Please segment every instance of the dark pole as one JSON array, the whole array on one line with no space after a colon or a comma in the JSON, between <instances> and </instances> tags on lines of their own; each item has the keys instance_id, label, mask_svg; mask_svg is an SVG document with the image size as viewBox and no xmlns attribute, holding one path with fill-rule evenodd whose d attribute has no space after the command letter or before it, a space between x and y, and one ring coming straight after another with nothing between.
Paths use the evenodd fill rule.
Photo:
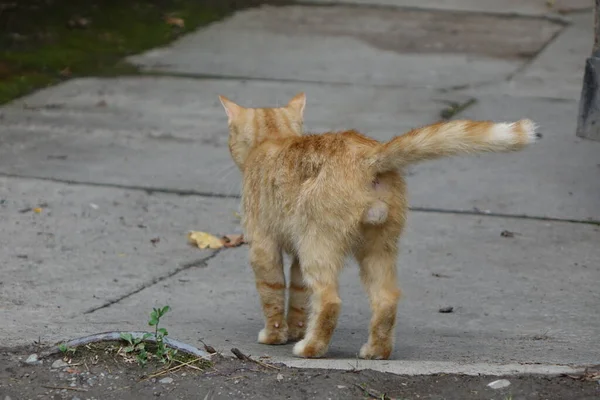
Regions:
<instances>
[{"instance_id":1,"label":"dark pole","mask_svg":"<svg viewBox=\"0 0 600 400\"><path fill-rule=\"evenodd\" d=\"M578 122L576 136L587 139L600 141L600 0L595 0L594 17L594 44L591 56L586 60L584 76L579 108Z\"/></svg>"},{"instance_id":2,"label":"dark pole","mask_svg":"<svg viewBox=\"0 0 600 400\"><path fill-rule=\"evenodd\" d=\"M594 45L592 55L596 55L600 47L600 0L595 0L594 15L594 34L595 32L594 41Z\"/></svg>"}]
</instances>

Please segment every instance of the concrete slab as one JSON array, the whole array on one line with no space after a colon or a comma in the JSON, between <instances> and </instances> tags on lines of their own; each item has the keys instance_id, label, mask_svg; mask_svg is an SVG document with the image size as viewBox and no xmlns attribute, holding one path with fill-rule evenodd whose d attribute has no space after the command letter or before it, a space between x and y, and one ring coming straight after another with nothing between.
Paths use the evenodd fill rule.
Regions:
<instances>
[{"instance_id":1,"label":"concrete slab","mask_svg":"<svg viewBox=\"0 0 600 400\"><path fill-rule=\"evenodd\" d=\"M600 362L600 351L596 345L600 324L595 312L600 299L596 286L600 273L600 255L597 250L600 228L589 225L415 212L411 214L406 234L402 241L403 252L398 266L405 297L400 306L395 360L436 361L460 363L498 363L588 364ZM256 337L262 323L258 300L247 258L247 247L223 251L208 262L206 268L189 269L105 308L64 322L60 329L48 330L47 339L114 329L144 329L149 311L154 306L169 304L173 310L163 322L173 337L199 346L201 338L224 352L235 346L254 356L268 355L277 360L291 360L291 345L271 347L257 344ZM351 262L341 277L341 296L344 302L339 325L328 358L345 359L355 365L356 353L366 338L370 314L366 297L359 283L357 267ZM212 211L231 209L236 203L231 200L224 200L207 212L197 214L198 229L204 227L203 217L213 219ZM162 196L156 198L176 204L184 199ZM453 305L454 313L440 314L438 308ZM198 256L203 252L181 249L182 253ZM504 229L516 234L511 238L500 236ZM10 335L12 343L24 340ZM154 214L159 221L165 217ZM189 226L178 219L177 224Z\"/></svg>"},{"instance_id":2,"label":"concrete slab","mask_svg":"<svg viewBox=\"0 0 600 400\"><path fill-rule=\"evenodd\" d=\"M510 80L477 87L470 88L464 92L476 95L481 93L496 94L500 93L518 97L546 97L579 101L583 82L583 75L586 58L591 54L593 42L593 17L592 13L572 15L572 25L568 27L553 41L548 45L532 63L514 75Z\"/></svg>"},{"instance_id":3,"label":"concrete slab","mask_svg":"<svg viewBox=\"0 0 600 400\"><path fill-rule=\"evenodd\" d=\"M380 136L388 136L390 131L405 131L426 121L433 121L449 101L465 101L465 95L446 95L423 91L328 85L222 80L204 80L144 77L136 78L75 80L20 100L2 109L3 128L0 132L0 173L82 182L142 187L178 191L195 191L225 195L238 195L240 176L231 159L228 151L226 118L217 96L222 94L250 106L285 104L298 91L307 90L309 102L306 118L308 127L317 131L355 127Z\"/></svg>"},{"instance_id":4,"label":"concrete slab","mask_svg":"<svg viewBox=\"0 0 600 400\"><path fill-rule=\"evenodd\" d=\"M227 19L185 37L169 46L131 57L130 61L148 71L171 73L300 81L329 82L437 88L479 83L502 79L519 68L527 58L533 55L563 27L558 24L540 19L503 18L492 16L372 8L291 6L287 7L264 7L240 12Z\"/></svg>"},{"instance_id":5,"label":"concrete slab","mask_svg":"<svg viewBox=\"0 0 600 400\"><path fill-rule=\"evenodd\" d=\"M225 94L245 105L264 105L283 104L297 91L306 90L308 98L306 129L318 132L328 130L356 128L380 140L386 140L413 127L436 121L448 101L464 102L468 97L461 94L440 94L433 91L353 86L222 80L202 80L146 77L136 78L76 80L41 92L2 108L3 128L0 134L0 173L12 175L179 192L211 193L222 196L239 194L240 176L230 159L227 147L226 120L216 94ZM489 212L585 220L600 220L597 157L600 146L574 137L578 102L522 98L514 99L507 96L481 96L478 103L460 116L478 119L509 120L528 117L540 122L545 136L535 147L519 153L450 159L423 164L410 169L408 179L412 206L437 209L472 211L476 209Z\"/></svg>"},{"instance_id":6,"label":"concrete slab","mask_svg":"<svg viewBox=\"0 0 600 400\"><path fill-rule=\"evenodd\" d=\"M0 219L3 223L0 238L0 321L0 334L4 346L30 343L39 336L43 338L76 335L86 327L68 322L89 310L101 307L181 269L204 267L204 261L212 253L196 251L188 245L186 235L189 230L201 228L214 232L234 233L240 224L232 214L235 209L233 200L223 207L219 199L157 195L149 195L141 191L113 189L27 180L0 178ZM40 214L30 210L41 205Z\"/></svg>"},{"instance_id":7,"label":"concrete slab","mask_svg":"<svg viewBox=\"0 0 600 400\"><path fill-rule=\"evenodd\" d=\"M557 0L553 1L543 0L505 0L501 1L495 0L445 0L443 1L429 0L318 0L304 0L309 3L340 5L345 4L374 5L400 7L410 7L426 9L441 10L464 11L482 13L507 14L534 16L541 16L551 14L567 14L573 12L586 10L593 8L593 2L590 0Z\"/></svg>"}]
</instances>

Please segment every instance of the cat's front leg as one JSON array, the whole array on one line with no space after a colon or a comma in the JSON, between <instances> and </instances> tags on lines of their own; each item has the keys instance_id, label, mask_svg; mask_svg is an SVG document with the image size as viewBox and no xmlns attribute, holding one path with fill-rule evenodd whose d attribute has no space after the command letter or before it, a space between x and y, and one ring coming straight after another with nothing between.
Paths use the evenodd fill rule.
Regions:
<instances>
[{"instance_id":1,"label":"cat's front leg","mask_svg":"<svg viewBox=\"0 0 600 400\"><path fill-rule=\"evenodd\" d=\"M288 338L289 341L300 341L304 336L306 331L307 321L307 313L309 304L310 290L305 284L303 278L298 257L294 256L291 264L288 308L287 319L289 333Z\"/></svg>"},{"instance_id":2,"label":"cat's front leg","mask_svg":"<svg viewBox=\"0 0 600 400\"><path fill-rule=\"evenodd\" d=\"M285 344L288 340L288 328L285 316L285 289L286 289L282 254L276 242L264 236L257 235L258 239L254 239L251 244L250 255L250 260L255 276L256 287L260 297L265 323L265 327L259 332L258 341L264 344Z\"/></svg>"}]
</instances>

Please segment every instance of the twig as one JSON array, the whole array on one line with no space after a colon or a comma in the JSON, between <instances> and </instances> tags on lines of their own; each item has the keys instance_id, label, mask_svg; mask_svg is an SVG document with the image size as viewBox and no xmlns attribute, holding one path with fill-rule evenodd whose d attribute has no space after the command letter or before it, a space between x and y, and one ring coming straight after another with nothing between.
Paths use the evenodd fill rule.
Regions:
<instances>
[{"instance_id":1,"label":"twig","mask_svg":"<svg viewBox=\"0 0 600 400\"><path fill-rule=\"evenodd\" d=\"M202 360L202 358L199 358L192 360L184 363L179 361L178 362L182 363L173 367L162 370L147 377L143 380L146 380L160 376L170 372L172 372L182 368L186 366L189 367L202 371L203 370L199 368L192 365L190 364L192 364L201 360Z\"/></svg>"},{"instance_id":2,"label":"twig","mask_svg":"<svg viewBox=\"0 0 600 400\"><path fill-rule=\"evenodd\" d=\"M186 366L186 367L194 369L200 371L204 371L203 369L193 365L190 365L194 362L199 360L201 359L199 359L188 362L184 363L184 362L177 360L173 360L176 362L181 363L177 366L173 368L179 367L183 367Z\"/></svg>"},{"instance_id":3,"label":"twig","mask_svg":"<svg viewBox=\"0 0 600 400\"><path fill-rule=\"evenodd\" d=\"M463 103L451 102L449 107L446 108L440 112L440 117L445 120L448 120L477 102L478 99L472 98L467 101Z\"/></svg>"},{"instance_id":4,"label":"twig","mask_svg":"<svg viewBox=\"0 0 600 400\"><path fill-rule=\"evenodd\" d=\"M240 376L235 376L226 378L225 380L243 379L247 379L249 377L242 375L238 375Z\"/></svg>"},{"instance_id":5,"label":"twig","mask_svg":"<svg viewBox=\"0 0 600 400\"><path fill-rule=\"evenodd\" d=\"M87 389L72 387L51 386L48 385L42 385L42 387L51 389L60 390L67 390L83 392L87 392Z\"/></svg>"},{"instance_id":6,"label":"twig","mask_svg":"<svg viewBox=\"0 0 600 400\"><path fill-rule=\"evenodd\" d=\"M211 346L206 344L203 340L203 339L198 340L203 344L204 348L208 353L213 354L214 354L218 352Z\"/></svg>"},{"instance_id":7,"label":"twig","mask_svg":"<svg viewBox=\"0 0 600 400\"><path fill-rule=\"evenodd\" d=\"M355 386L361 389L364 393L373 398L378 399L390 400L394 400L395 399L391 398L384 393L382 393L374 389L371 389L360 385L355 383L354 386Z\"/></svg>"},{"instance_id":8,"label":"twig","mask_svg":"<svg viewBox=\"0 0 600 400\"><path fill-rule=\"evenodd\" d=\"M254 359L242 353L239 349L235 348L232 348L231 351L237 358L244 361L248 361L253 362L263 367L278 370L280 370L280 368Z\"/></svg>"}]
</instances>

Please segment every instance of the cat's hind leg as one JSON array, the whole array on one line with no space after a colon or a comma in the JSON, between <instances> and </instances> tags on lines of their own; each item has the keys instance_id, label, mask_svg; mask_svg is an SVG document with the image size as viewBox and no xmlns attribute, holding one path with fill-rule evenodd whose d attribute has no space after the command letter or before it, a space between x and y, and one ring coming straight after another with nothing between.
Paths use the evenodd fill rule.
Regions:
<instances>
[{"instance_id":1,"label":"cat's hind leg","mask_svg":"<svg viewBox=\"0 0 600 400\"><path fill-rule=\"evenodd\" d=\"M309 287L305 285L300 267L300 263L298 257L294 256L291 263L289 293L287 320L288 328L288 341L299 341L304 337L307 325L307 317L310 293Z\"/></svg>"},{"instance_id":2,"label":"cat's hind leg","mask_svg":"<svg viewBox=\"0 0 600 400\"><path fill-rule=\"evenodd\" d=\"M300 265L305 282L310 289L311 297L311 310L306 333L304 338L294 346L293 352L297 356L308 358L314 358L324 356L328 348L331 338L336 326L341 307L341 300L338 293L338 276L344 261L344 251L336 251L336 246L324 241L305 240L299 252Z\"/></svg>"},{"instance_id":3,"label":"cat's hind leg","mask_svg":"<svg viewBox=\"0 0 600 400\"><path fill-rule=\"evenodd\" d=\"M288 328L285 316L285 291L286 287L283 266L283 260L281 250L276 242L265 236L256 235L257 239L252 241L250 249L250 262L254 272L256 287L259 294L265 321L265 326L260 332L258 338L259 342L265 344L283 344L287 342L288 338Z\"/></svg>"},{"instance_id":4,"label":"cat's hind leg","mask_svg":"<svg viewBox=\"0 0 600 400\"><path fill-rule=\"evenodd\" d=\"M364 229L365 237L363 243L355 254L360 266L360 276L368 295L372 312L368 342L362 346L359 356L366 359L388 359L392 352L394 344L397 305L401 295L397 282L396 262L397 258L397 239L400 234L387 227L374 227Z\"/></svg>"}]
</instances>

